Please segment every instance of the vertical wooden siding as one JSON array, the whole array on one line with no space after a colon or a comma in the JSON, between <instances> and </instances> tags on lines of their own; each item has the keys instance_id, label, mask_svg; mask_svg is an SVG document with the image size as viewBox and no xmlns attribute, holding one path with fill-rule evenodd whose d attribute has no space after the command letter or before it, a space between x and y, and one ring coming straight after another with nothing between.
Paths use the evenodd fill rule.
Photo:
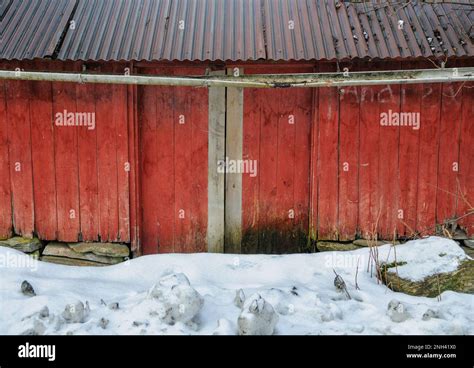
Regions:
<instances>
[{"instance_id":1,"label":"vertical wooden siding","mask_svg":"<svg viewBox=\"0 0 474 368\"><path fill-rule=\"evenodd\" d=\"M336 227L339 240L354 239L355 233L363 237L377 235L381 238L409 237L415 234L434 234L436 225L464 215L472 206L474 199L472 188L472 160L474 156L472 106L472 83L455 84L416 84L403 86L389 85L385 86L344 88L344 92L339 95L328 93L323 97L324 89L319 90L319 119L312 128L319 126L319 154L313 149L313 170L319 174L317 184L319 188L317 228L311 229L321 239L335 239L325 220L320 218L322 212L321 207L321 186L328 185L325 177L330 166L321 154L321 145L331 145L327 149L339 153L339 188L338 201L339 205L338 222L331 220ZM409 112L420 113L420 128L380 126L380 113L389 111L405 113ZM339 103L339 138L334 140L326 132L322 141L321 131L329 118L327 114L321 112L321 107L326 111L337 104L337 99ZM426 63L392 63L376 65L378 69L414 68L429 67ZM459 223L473 236L474 215L462 217ZM358 208L358 216L351 206L355 201ZM344 171L343 166L346 162L350 170ZM358 187L358 199L353 190ZM355 163L356 170L351 170Z\"/></svg>"},{"instance_id":2,"label":"vertical wooden siding","mask_svg":"<svg viewBox=\"0 0 474 368\"><path fill-rule=\"evenodd\" d=\"M256 160L257 175L253 176L248 173L243 174L242 205L242 253L278 253L304 250L307 244L307 233L309 228L310 156L310 139L312 112L313 89L290 89L268 90L244 89L243 148L243 160ZM264 73L272 73L312 72L312 68L307 69L267 68ZM258 73L262 70L246 68L245 74Z\"/></svg>"},{"instance_id":3,"label":"vertical wooden siding","mask_svg":"<svg viewBox=\"0 0 474 368\"><path fill-rule=\"evenodd\" d=\"M141 239L144 254L171 252L201 252L207 250L206 243L208 204L207 182L208 176L208 90L203 88L179 87L146 87L138 87L138 116L140 131L140 173L142 224ZM200 75L204 74L204 69L188 68L171 69L167 67L158 69L148 69L146 73L153 74Z\"/></svg>"},{"instance_id":4,"label":"vertical wooden siding","mask_svg":"<svg viewBox=\"0 0 474 368\"><path fill-rule=\"evenodd\" d=\"M299 243L294 235L297 229L302 229L302 238L334 240L350 240L355 238L377 236L384 239L434 234L436 225L463 215L473 207L474 195L472 188L474 149L472 142L473 116L471 85L451 84L418 84L402 86L391 85L367 87L325 88L315 89L310 93L293 90L245 90L244 111L244 159L257 159L258 173L256 178L243 175L243 252L280 252L304 249L304 241ZM380 126L381 113L420 113L420 129L409 126ZM307 129L303 128L300 132L282 123L286 116L293 114L298 115L299 111L310 118ZM288 221L286 209L291 208L291 202L296 195L300 195L303 212L297 214L294 221ZM377 69L391 69L429 67L426 63L403 64L395 62L376 64ZM462 217L459 222L473 237L474 215ZM366 64L352 65L352 69L363 70L369 68ZM332 71L334 66L319 65L319 71ZM294 71L280 69L264 71L269 73ZM295 149L305 153L295 157ZM298 218L303 225L297 227Z\"/></svg>"},{"instance_id":5,"label":"vertical wooden siding","mask_svg":"<svg viewBox=\"0 0 474 368\"><path fill-rule=\"evenodd\" d=\"M128 145L127 90L126 86L82 85L62 83L6 81L1 83L0 124L1 128L0 139L0 169L2 176L0 187L0 237L6 237L14 233L29 237L35 234L45 240L56 240L69 242L82 241L130 241L128 174L125 164L129 162ZM55 114L66 110L73 113L79 112L95 113L96 128L90 131L87 127L59 127L54 124ZM22 63L16 66L27 69L47 69L63 70L61 64Z\"/></svg>"},{"instance_id":6,"label":"vertical wooden siding","mask_svg":"<svg viewBox=\"0 0 474 368\"><path fill-rule=\"evenodd\" d=\"M347 240L377 234L382 238L434 233L436 224L462 216L473 207L474 199L474 119L472 83L420 85L308 89L244 90L244 111L243 159L257 160L257 177L243 174L242 214L243 252L283 252L304 250L310 238ZM35 233L42 239L68 241L130 241L132 211L141 233L143 253L206 251L207 212L208 90L183 87L138 87L136 95L133 88L118 86L2 81L0 89L0 237L7 237L14 233L29 236ZM96 112L96 129L55 127L53 123L54 113L64 110ZM380 112L420 112L421 128L380 126ZM197 68L161 68L147 71L156 74L202 75L205 70ZM245 68L245 74L268 72L312 72L314 68L266 68L260 69ZM474 218L471 214L458 220L470 235L474 236ZM132 189L127 165L138 168L138 190ZM401 63L379 63L376 68L400 68ZM23 63L24 68L53 68L49 65ZM319 65L316 70L325 71L333 70L332 66ZM120 73L119 65L102 71ZM131 189L138 200L131 208ZM407 65L403 68L430 66L426 64ZM140 154L133 155L135 145L140 145ZM136 138L129 134L139 127ZM360 71L368 66L352 65ZM184 124L179 124L180 114L185 118ZM288 123L291 115L295 124Z\"/></svg>"}]
</instances>

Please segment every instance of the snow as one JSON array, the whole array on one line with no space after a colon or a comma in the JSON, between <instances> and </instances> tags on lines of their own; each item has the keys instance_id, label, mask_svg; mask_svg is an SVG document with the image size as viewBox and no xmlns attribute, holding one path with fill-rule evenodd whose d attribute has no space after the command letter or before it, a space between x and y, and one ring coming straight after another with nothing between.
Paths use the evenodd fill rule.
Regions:
<instances>
[{"instance_id":1,"label":"snow","mask_svg":"<svg viewBox=\"0 0 474 368\"><path fill-rule=\"evenodd\" d=\"M458 268L460 262L468 257L455 241L438 237L431 237L406 243L402 246L395 248L396 252L385 247L379 255L379 259L391 263L397 261L397 263L403 262L407 262L407 265L398 266L398 274L400 277L414 281L420 281L430 275L441 273L452 272Z\"/></svg>"},{"instance_id":2,"label":"snow","mask_svg":"<svg viewBox=\"0 0 474 368\"><path fill-rule=\"evenodd\" d=\"M346 252L326 252L311 254L281 255L175 254L145 256L116 265L98 268L65 266L35 261L30 257L12 249L0 247L0 334L229 334L239 334L238 319L252 303L246 298L264 298L256 306L269 303L265 310L272 308L278 313L274 334L474 334L474 295L445 291L440 298L416 297L394 292L378 282L369 266L369 248ZM399 276L419 280L436 272L448 272L454 270L461 260L467 257L455 242L444 238L432 237L395 246L385 245L378 248L379 260L390 263L396 259L409 264L398 267ZM343 278L351 299L334 287L334 270ZM27 296L21 293L21 284L25 279L33 286L36 296ZM79 318L63 318L78 309L82 312ZM356 271L359 289L355 287ZM180 318L176 308L185 315Z\"/></svg>"}]
</instances>

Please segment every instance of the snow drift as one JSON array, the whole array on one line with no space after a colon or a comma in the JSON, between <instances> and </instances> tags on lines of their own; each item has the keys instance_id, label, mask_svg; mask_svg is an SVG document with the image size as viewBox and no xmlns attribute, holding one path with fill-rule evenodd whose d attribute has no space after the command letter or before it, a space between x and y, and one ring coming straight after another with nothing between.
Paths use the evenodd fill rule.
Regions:
<instances>
[{"instance_id":1,"label":"snow drift","mask_svg":"<svg viewBox=\"0 0 474 368\"><path fill-rule=\"evenodd\" d=\"M415 297L392 291L378 281L370 264L368 248L346 252L331 252L275 256L263 255L179 254L145 256L117 265L100 268L64 266L35 261L28 256L9 248L0 248L0 307L3 317L0 321L0 334L260 334L474 334L474 295L446 291L438 298ZM397 270L403 277L415 280L440 272L450 272L467 257L454 241L433 237L395 246L397 262L408 261ZM389 262L394 260L395 253L393 247L386 245L379 248L379 259ZM334 270L344 280L350 299L334 286ZM26 280L33 286L35 295L22 294L21 285Z\"/></svg>"}]
</instances>

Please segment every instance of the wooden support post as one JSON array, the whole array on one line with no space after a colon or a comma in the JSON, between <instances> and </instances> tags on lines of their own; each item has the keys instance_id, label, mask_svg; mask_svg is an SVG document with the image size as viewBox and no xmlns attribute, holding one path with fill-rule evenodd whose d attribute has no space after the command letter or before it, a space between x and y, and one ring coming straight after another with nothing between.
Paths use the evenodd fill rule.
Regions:
<instances>
[{"instance_id":1,"label":"wooden support post","mask_svg":"<svg viewBox=\"0 0 474 368\"><path fill-rule=\"evenodd\" d=\"M242 229L242 173L226 173L225 203L225 253L241 253ZM231 160L242 160L243 130L243 89L235 87L227 87L226 134L226 159ZM228 74L233 75L234 69L228 69ZM242 75L242 68L238 72Z\"/></svg>"},{"instance_id":2,"label":"wooden support post","mask_svg":"<svg viewBox=\"0 0 474 368\"><path fill-rule=\"evenodd\" d=\"M209 87L209 94L208 155L208 216L207 239L207 246L208 252L220 253L224 253L224 207L225 185L225 173L219 170L218 165L225 160L225 114L226 104L225 87ZM217 71L209 73L212 75L225 75L225 71Z\"/></svg>"}]
</instances>

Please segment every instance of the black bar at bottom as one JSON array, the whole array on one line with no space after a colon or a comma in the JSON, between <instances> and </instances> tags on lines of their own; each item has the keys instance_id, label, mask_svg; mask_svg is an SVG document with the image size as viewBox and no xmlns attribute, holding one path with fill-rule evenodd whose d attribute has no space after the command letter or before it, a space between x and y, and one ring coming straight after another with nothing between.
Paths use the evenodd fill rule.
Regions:
<instances>
[{"instance_id":1,"label":"black bar at bottom","mask_svg":"<svg viewBox=\"0 0 474 368\"><path fill-rule=\"evenodd\" d=\"M150 336L0 336L0 368L31 366L38 367L64 367L83 364L87 367L122 367L163 366L191 364L200 366L214 363L220 365L254 366L260 361L267 367L273 361L282 364L294 366L298 364L326 367L338 367L342 364L349 364L364 367L392 367L399 363L401 368L426 366L433 367L474 367L474 336L310 336L234 337L210 336L206 337Z\"/></svg>"}]
</instances>

